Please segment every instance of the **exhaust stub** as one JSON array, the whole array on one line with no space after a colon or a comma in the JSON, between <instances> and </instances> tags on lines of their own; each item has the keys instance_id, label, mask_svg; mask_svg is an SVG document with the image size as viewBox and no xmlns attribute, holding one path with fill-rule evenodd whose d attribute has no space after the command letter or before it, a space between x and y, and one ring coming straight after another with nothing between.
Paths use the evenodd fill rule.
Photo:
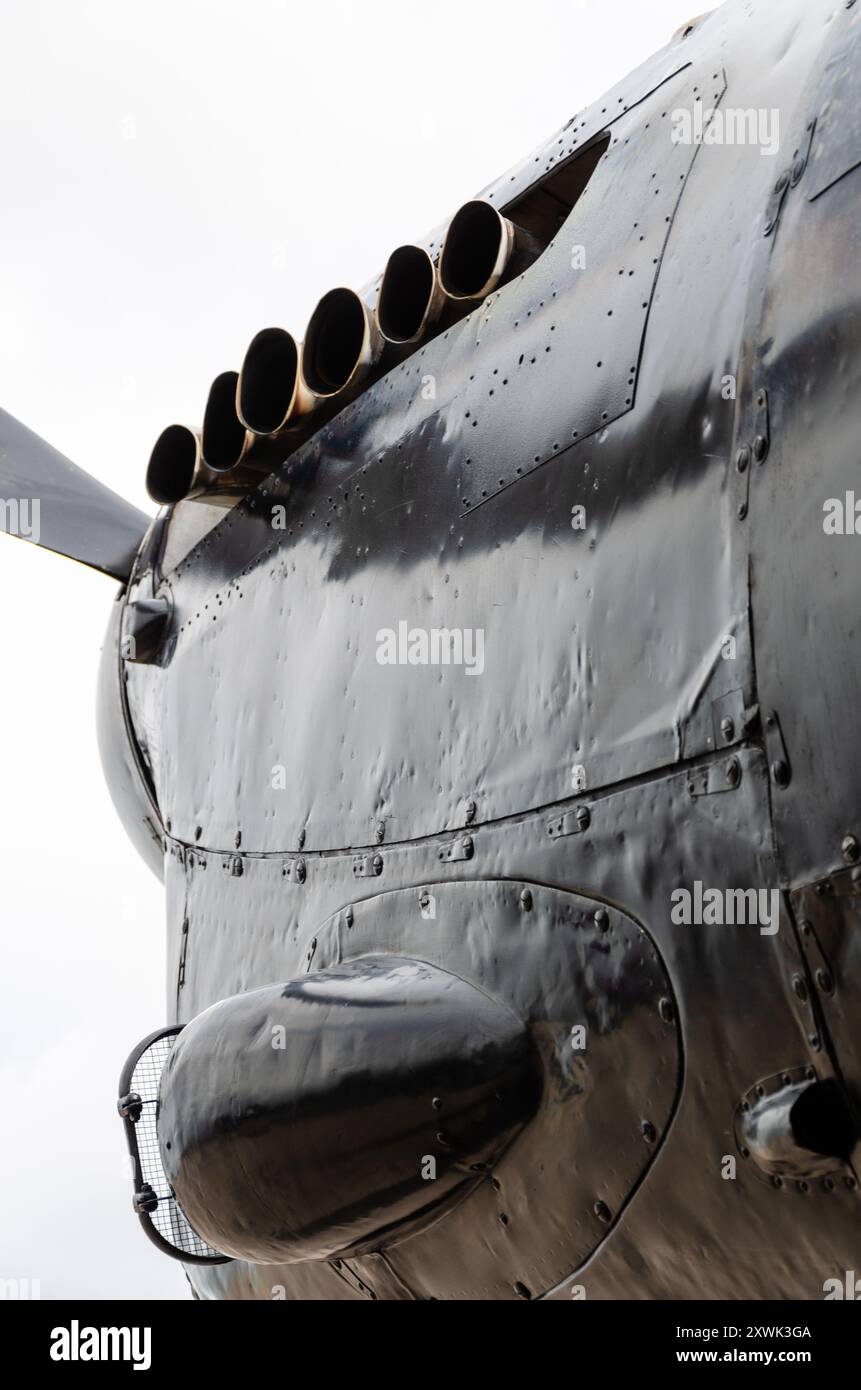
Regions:
<instances>
[{"instance_id":1,"label":"exhaust stub","mask_svg":"<svg viewBox=\"0 0 861 1390\"><path fill-rule=\"evenodd\" d=\"M534 235L513 223L485 200L470 200L458 210L448 228L440 257L439 276L444 292L455 300L481 300L494 291L505 280L509 280L532 264L542 252L544 246Z\"/></svg>"},{"instance_id":2,"label":"exhaust stub","mask_svg":"<svg viewBox=\"0 0 861 1390\"><path fill-rule=\"evenodd\" d=\"M360 296L350 289L341 287L329 291L319 301L310 319L301 352L300 369L303 384L316 400L326 400L334 397L347 398L359 387L382 355L383 339L375 319Z\"/></svg>"}]
</instances>

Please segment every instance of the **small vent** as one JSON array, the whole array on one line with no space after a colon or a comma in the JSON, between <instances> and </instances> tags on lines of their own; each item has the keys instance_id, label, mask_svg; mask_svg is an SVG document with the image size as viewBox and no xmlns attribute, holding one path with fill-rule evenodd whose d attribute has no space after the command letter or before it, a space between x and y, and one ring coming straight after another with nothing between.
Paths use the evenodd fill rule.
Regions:
<instances>
[{"instance_id":1,"label":"small vent","mask_svg":"<svg viewBox=\"0 0 861 1390\"><path fill-rule=\"evenodd\" d=\"M162 1165L156 1129L158 1090L163 1069L183 1025L160 1030L151 1035L136 1047L127 1061L121 1075L118 1110L123 1121L132 1162L134 1190L133 1206L148 1236L162 1252L190 1264L220 1264L229 1259L205 1243L191 1227L170 1187Z\"/></svg>"}]
</instances>

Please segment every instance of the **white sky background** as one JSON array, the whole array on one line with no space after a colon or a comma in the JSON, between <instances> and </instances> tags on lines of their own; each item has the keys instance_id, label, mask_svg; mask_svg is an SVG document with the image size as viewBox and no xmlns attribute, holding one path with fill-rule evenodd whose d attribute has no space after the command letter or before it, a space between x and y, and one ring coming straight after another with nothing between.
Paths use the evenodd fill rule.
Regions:
<instances>
[{"instance_id":1,"label":"white sky background","mask_svg":"<svg viewBox=\"0 0 861 1390\"><path fill-rule=\"evenodd\" d=\"M0 404L113 489L150 511L143 484L147 454L161 427L174 420L199 425L209 381L221 370L237 368L253 332L274 322L301 336L317 297L337 283L358 287L382 269L390 249L423 234L667 41L698 10L684 0L439 0L325 0L313 6L274 0L0 0ZM116 585L90 570L0 535L0 613L3 659L0 687L0 1278L39 1278L43 1297L186 1298L182 1268L151 1248L134 1217L115 1100L118 1071L134 1043L165 1021L162 887L127 842L102 781L93 723L96 663Z\"/></svg>"}]
</instances>

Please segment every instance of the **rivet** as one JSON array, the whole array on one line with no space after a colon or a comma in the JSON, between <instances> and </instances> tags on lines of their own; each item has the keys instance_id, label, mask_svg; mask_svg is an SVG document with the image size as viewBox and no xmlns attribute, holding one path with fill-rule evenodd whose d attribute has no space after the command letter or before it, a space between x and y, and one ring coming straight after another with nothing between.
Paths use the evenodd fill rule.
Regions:
<instances>
[{"instance_id":1,"label":"rivet","mask_svg":"<svg viewBox=\"0 0 861 1390\"><path fill-rule=\"evenodd\" d=\"M442 1131L437 1133L436 1137L437 1141L441 1146L448 1147L450 1144L450 1140L449 1135L445 1132Z\"/></svg>"},{"instance_id":2,"label":"rivet","mask_svg":"<svg viewBox=\"0 0 861 1390\"><path fill-rule=\"evenodd\" d=\"M599 908L594 915L595 924L601 932L606 932L609 928L610 922L609 915L604 908Z\"/></svg>"},{"instance_id":3,"label":"rivet","mask_svg":"<svg viewBox=\"0 0 861 1390\"><path fill-rule=\"evenodd\" d=\"M466 803L465 810L465 817L467 824L471 823L475 818L477 811L477 805L475 800L471 799Z\"/></svg>"},{"instance_id":4,"label":"rivet","mask_svg":"<svg viewBox=\"0 0 861 1390\"><path fill-rule=\"evenodd\" d=\"M376 843L381 844L385 838L385 823L381 821L377 823L375 830L375 837Z\"/></svg>"},{"instance_id":5,"label":"rivet","mask_svg":"<svg viewBox=\"0 0 861 1390\"><path fill-rule=\"evenodd\" d=\"M655 1143L657 1135L655 1127L650 1121L643 1121L641 1128L642 1135L645 1141L650 1144Z\"/></svg>"},{"instance_id":6,"label":"rivet","mask_svg":"<svg viewBox=\"0 0 861 1390\"><path fill-rule=\"evenodd\" d=\"M434 1097L432 1101L432 1105L435 1110L439 1111L442 1107L442 1099L439 1097Z\"/></svg>"},{"instance_id":7,"label":"rivet","mask_svg":"<svg viewBox=\"0 0 861 1390\"><path fill-rule=\"evenodd\" d=\"M779 787L786 787L789 782L789 771L786 763L782 760L777 760L771 766L771 771L774 782Z\"/></svg>"},{"instance_id":8,"label":"rivet","mask_svg":"<svg viewBox=\"0 0 861 1390\"><path fill-rule=\"evenodd\" d=\"M354 915L352 906L348 906L345 912L345 921L348 929L352 928L354 920Z\"/></svg>"},{"instance_id":9,"label":"rivet","mask_svg":"<svg viewBox=\"0 0 861 1390\"><path fill-rule=\"evenodd\" d=\"M578 826L581 832L589 828L591 821L591 813L588 807L582 806L577 808L575 815Z\"/></svg>"},{"instance_id":10,"label":"rivet","mask_svg":"<svg viewBox=\"0 0 861 1390\"><path fill-rule=\"evenodd\" d=\"M235 848L238 849L240 848L242 840L242 836L241 831L237 831L234 840Z\"/></svg>"},{"instance_id":11,"label":"rivet","mask_svg":"<svg viewBox=\"0 0 861 1390\"><path fill-rule=\"evenodd\" d=\"M796 973L792 979L792 988L797 998L803 1003L807 1002L808 996L807 986L802 976Z\"/></svg>"},{"instance_id":12,"label":"rivet","mask_svg":"<svg viewBox=\"0 0 861 1390\"><path fill-rule=\"evenodd\" d=\"M808 1040L812 1050L817 1051L821 1050L821 1040L817 1034L810 1035Z\"/></svg>"},{"instance_id":13,"label":"rivet","mask_svg":"<svg viewBox=\"0 0 861 1390\"><path fill-rule=\"evenodd\" d=\"M464 836L462 843L462 847L465 858L471 858L474 850L474 844L471 836Z\"/></svg>"},{"instance_id":14,"label":"rivet","mask_svg":"<svg viewBox=\"0 0 861 1390\"><path fill-rule=\"evenodd\" d=\"M600 1200L595 1202L593 1210L600 1221L608 1225L612 1220L612 1215L608 1206Z\"/></svg>"},{"instance_id":15,"label":"rivet","mask_svg":"<svg viewBox=\"0 0 861 1390\"><path fill-rule=\"evenodd\" d=\"M306 837L306 832L303 827L299 832L297 838L297 848L301 850L304 848Z\"/></svg>"},{"instance_id":16,"label":"rivet","mask_svg":"<svg viewBox=\"0 0 861 1390\"><path fill-rule=\"evenodd\" d=\"M754 440L753 452L755 460L760 464L764 462L768 452L768 441L764 436L760 435Z\"/></svg>"},{"instance_id":17,"label":"rivet","mask_svg":"<svg viewBox=\"0 0 861 1390\"><path fill-rule=\"evenodd\" d=\"M738 506L737 513L739 520L744 520L748 513L748 506L746 502L743 502Z\"/></svg>"},{"instance_id":18,"label":"rivet","mask_svg":"<svg viewBox=\"0 0 861 1390\"><path fill-rule=\"evenodd\" d=\"M824 993L829 995L833 993L834 987L833 980L829 972L824 969L819 969L816 973L816 979L818 987Z\"/></svg>"},{"instance_id":19,"label":"rivet","mask_svg":"<svg viewBox=\"0 0 861 1390\"><path fill-rule=\"evenodd\" d=\"M671 1000L667 997L663 997L659 1003L659 1013L662 1020L667 1023L672 1022L675 1016L674 1008Z\"/></svg>"},{"instance_id":20,"label":"rivet","mask_svg":"<svg viewBox=\"0 0 861 1390\"><path fill-rule=\"evenodd\" d=\"M722 720L721 725L721 733L725 742L730 742L734 738L735 730L734 721L728 717Z\"/></svg>"},{"instance_id":21,"label":"rivet","mask_svg":"<svg viewBox=\"0 0 861 1390\"><path fill-rule=\"evenodd\" d=\"M372 861L375 872L379 873L381 871L383 864L383 860L381 855L378 854L374 856Z\"/></svg>"},{"instance_id":22,"label":"rivet","mask_svg":"<svg viewBox=\"0 0 861 1390\"><path fill-rule=\"evenodd\" d=\"M523 889L520 894L520 902L525 911L530 911L533 906L533 895L529 889Z\"/></svg>"},{"instance_id":23,"label":"rivet","mask_svg":"<svg viewBox=\"0 0 861 1390\"><path fill-rule=\"evenodd\" d=\"M842 843L842 853L847 863L852 864L856 863L861 855L861 847L858 840L854 834L849 834L844 839Z\"/></svg>"},{"instance_id":24,"label":"rivet","mask_svg":"<svg viewBox=\"0 0 861 1390\"><path fill-rule=\"evenodd\" d=\"M772 1185L776 1188L782 1188L784 1184L782 1177L778 1175L774 1175L771 1179Z\"/></svg>"},{"instance_id":25,"label":"rivet","mask_svg":"<svg viewBox=\"0 0 861 1390\"><path fill-rule=\"evenodd\" d=\"M515 1292L517 1296L525 1300L531 1300L532 1296L531 1292L527 1286L518 1280L513 1286Z\"/></svg>"},{"instance_id":26,"label":"rivet","mask_svg":"<svg viewBox=\"0 0 861 1390\"><path fill-rule=\"evenodd\" d=\"M739 474L743 474L746 472L750 462L750 450L745 446L738 450L736 457L736 468Z\"/></svg>"},{"instance_id":27,"label":"rivet","mask_svg":"<svg viewBox=\"0 0 861 1390\"><path fill-rule=\"evenodd\" d=\"M740 783L742 774L741 765L738 758L734 757L727 761L724 768L724 778L727 786L731 788L737 788Z\"/></svg>"}]
</instances>

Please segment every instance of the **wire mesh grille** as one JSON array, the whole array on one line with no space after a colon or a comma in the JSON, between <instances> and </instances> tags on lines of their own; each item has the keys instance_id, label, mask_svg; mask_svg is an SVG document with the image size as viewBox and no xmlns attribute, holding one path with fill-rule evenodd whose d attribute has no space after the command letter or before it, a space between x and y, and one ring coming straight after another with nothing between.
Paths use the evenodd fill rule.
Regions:
<instances>
[{"instance_id":1,"label":"wire mesh grille","mask_svg":"<svg viewBox=\"0 0 861 1390\"><path fill-rule=\"evenodd\" d=\"M131 1080L131 1088L142 1100L141 1114L134 1128L143 1182L149 1185L158 1198L158 1206L147 1215L154 1227L165 1240L185 1254L207 1257L217 1257L219 1253L200 1238L191 1227L170 1187L162 1165L156 1130L157 1099L161 1073L179 1034L171 1033L156 1038L141 1055L135 1065Z\"/></svg>"}]
</instances>

